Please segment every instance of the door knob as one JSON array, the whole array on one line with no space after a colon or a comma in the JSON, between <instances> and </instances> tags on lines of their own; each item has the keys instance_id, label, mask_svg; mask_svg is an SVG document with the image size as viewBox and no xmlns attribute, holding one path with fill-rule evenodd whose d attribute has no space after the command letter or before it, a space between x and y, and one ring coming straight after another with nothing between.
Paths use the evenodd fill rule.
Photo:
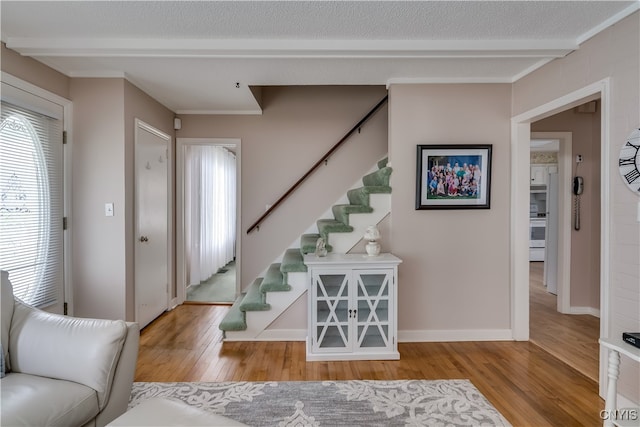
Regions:
<instances>
[{"instance_id":1,"label":"door knob","mask_svg":"<svg viewBox=\"0 0 640 427\"><path fill-rule=\"evenodd\" d=\"M140 242L148 242L149 239L147 238L149 237L143 236L142 235L139 239Z\"/></svg>"}]
</instances>

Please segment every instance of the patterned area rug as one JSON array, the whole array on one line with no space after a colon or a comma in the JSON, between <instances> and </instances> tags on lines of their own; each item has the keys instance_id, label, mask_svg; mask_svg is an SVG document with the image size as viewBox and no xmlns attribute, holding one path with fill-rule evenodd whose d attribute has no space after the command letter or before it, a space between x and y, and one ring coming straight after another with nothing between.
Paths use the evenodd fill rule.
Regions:
<instances>
[{"instance_id":1,"label":"patterned area rug","mask_svg":"<svg viewBox=\"0 0 640 427\"><path fill-rule=\"evenodd\" d=\"M468 380L399 380L391 381L258 382L180 383L134 382L129 408L133 407L148 398L155 397L180 400L190 405L219 414L252 426L385 426L510 426L506 420Z\"/></svg>"}]
</instances>

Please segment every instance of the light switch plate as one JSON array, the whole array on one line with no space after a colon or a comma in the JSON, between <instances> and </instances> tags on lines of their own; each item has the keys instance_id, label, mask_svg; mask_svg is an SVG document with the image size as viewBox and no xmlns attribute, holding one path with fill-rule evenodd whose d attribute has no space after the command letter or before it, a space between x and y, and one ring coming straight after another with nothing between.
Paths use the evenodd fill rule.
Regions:
<instances>
[{"instance_id":1,"label":"light switch plate","mask_svg":"<svg viewBox=\"0 0 640 427\"><path fill-rule=\"evenodd\" d=\"M114 204L112 203L105 203L105 216L110 217L114 216Z\"/></svg>"}]
</instances>

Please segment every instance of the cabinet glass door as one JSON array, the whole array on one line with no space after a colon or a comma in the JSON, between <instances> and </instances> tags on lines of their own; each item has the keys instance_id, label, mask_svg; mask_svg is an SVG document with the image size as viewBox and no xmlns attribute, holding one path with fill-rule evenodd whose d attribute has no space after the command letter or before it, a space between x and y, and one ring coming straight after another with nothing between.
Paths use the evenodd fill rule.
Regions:
<instances>
[{"instance_id":1,"label":"cabinet glass door","mask_svg":"<svg viewBox=\"0 0 640 427\"><path fill-rule=\"evenodd\" d=\"M313 297L315 301L315 311L314 315L316 322L314 329L314 348L319 351L326 350L337 351L350 351L349 319L351 312L349 305L349 293L348 289L349 277L346 273L323 274L314 274Z\"/></svg>"},{"instance_id":2,"label":"cabinet glass door","mask_svg":"<svg viewBox=\"0 0 640 427\"><path fill-rule=\"evenodd\" d=\"M357 312L356 317L357 345L360 349L375 348L391 348L393 343L390 334L390 320L392 316L390 304L389 305L393 274L391 270L356 271L354 278L357 286L356 299Z\"/></svg>"}]
</instances>

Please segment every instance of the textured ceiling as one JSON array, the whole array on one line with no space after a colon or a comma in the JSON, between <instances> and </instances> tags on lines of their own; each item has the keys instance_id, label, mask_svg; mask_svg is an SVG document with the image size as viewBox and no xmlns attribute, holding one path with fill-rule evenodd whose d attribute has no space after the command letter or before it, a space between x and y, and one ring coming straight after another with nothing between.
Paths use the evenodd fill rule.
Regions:
<instances>
[{"instance_id":1,"label":"textured ceiling","mask_svg":"<svg viewBox=\"0 0 640 427\"><path fill-rule=\"evenodd\" d=\"M298 2L128 1L56 1L32 2L3 0L0 4L2 41L21 54L29 55L70 76L124 76L175 112L259 112L259 107L248 88L253 85L384 84L395 81L480 81L511 82L552 59L568 54L582 42L638 8L638 1L484 1L336 2L330 1Z\"/></svg>"}]
</instances>

